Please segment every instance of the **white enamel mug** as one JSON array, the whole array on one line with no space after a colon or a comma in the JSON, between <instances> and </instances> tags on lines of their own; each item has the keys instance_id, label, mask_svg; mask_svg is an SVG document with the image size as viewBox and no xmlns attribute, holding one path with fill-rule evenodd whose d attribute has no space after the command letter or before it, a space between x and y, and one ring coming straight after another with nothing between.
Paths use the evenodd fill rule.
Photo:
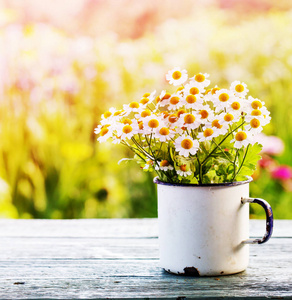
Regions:
<instances>
[{"instance_id":1,"label":"white enamel mug","mask_svg":"<svg viewBox=\"0 0 292 300\"><path fill-rule=\"evenodd\" d=\"M153 181L157 184L158 194L158 211L159 233L160 266L170 273L195 276L214 276L232 274L243 271L247 268L249 259L249 244L260 244L265 242L271 237L273 226L273 216L271 207L265 200L249 198L249 182L253 179L242 182L204 185L176 184L161 182L156 177ZM266 223L266 232L263 238L254 240L249 239L249 203L258 203L265 209L267 218Z\"/></svg>"}]
</instances>

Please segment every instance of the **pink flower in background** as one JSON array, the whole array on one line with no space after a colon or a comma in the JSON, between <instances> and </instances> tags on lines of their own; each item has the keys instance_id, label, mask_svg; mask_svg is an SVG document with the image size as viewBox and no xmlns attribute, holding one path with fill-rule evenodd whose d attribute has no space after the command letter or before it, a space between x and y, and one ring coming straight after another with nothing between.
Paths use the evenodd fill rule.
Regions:
<instances>
[{"instance_id":1,"label":"pink flower in background","mask_svg":"<svg viewBox=\"0 0 292 300\"><path fill-rule=\"evenodd\" d=\"M274 169L275 165L276 165L276 161L272 158L266 155L263 155L261 159L259 161L259 163L258 161L260 167L264 169Z\"/></svg>"},{"instance_id":2,"label":"pink flower in background","mask_svg":"<svg viewBox=\"0 0 292 300\"><path fill-rule=\"evenodd\" d=\"M272 178L277 179L284 180L288 180L292 178L292 172L291 167L283 165L275 168L271 173Z\"/></svg>"},{"instance_id":3,"label":"pink flower in background","mask_svg":"<svg viewBox=\"0 0 292 300\"><path fill-rule=\"evenodd\" d=\"M262 133L258 135L258 142L263 145L262 153L265 153L271 155L280 155L284 150L284 144L282 140L278 137L274 136L268 136Z\"/></svg>"}]
</instances>

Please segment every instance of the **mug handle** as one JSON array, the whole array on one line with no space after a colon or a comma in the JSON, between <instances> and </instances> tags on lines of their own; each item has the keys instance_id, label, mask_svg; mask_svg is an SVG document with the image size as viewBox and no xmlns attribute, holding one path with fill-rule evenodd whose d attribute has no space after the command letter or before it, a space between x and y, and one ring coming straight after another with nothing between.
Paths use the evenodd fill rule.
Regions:
<instances>
[{"instance_id":1,"label":"mug handle","mask_svg":"<svg viewBox=\"0 0 292 300\"><path fill-rule=\"evenodd\" d=\"M265 211L266 215L266 231L262 239L248 239L243 241L242 243L245 244L261 244L267 242L270 238L272 234L273 230L273 214L272 209L269 203L266 201L262 199L258 198L243 198L242 196L241 201L242 204L249 203L256 203L263 207Z\"/></svg>"}]
</instances>

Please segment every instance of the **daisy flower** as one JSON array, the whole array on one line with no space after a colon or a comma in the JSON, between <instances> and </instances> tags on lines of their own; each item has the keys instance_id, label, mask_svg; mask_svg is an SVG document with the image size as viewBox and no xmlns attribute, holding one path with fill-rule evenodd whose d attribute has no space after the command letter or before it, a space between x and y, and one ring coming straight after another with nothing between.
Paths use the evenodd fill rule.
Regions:
<instances>
[{"instance_id":1,"label":"daisy flower","mask_svg":"<svg viewBox=\"0 0 292 300\"><path fill-rule=\"evenodd\" d=\"M162 107L166 106L169 102L169 98L171 97L171 94L166 92L167 91L163 90L160 95L156 97L156 102L157 107Z\"/></svg>"},{"instance_id":2,"label":"daisy flower","mask_svg":"<svg viewBox=\"0 0 292 300\"><path fill-rule=\"evenodd\" d=\"M191 170L187 171L187 169L186 165L182 165L178 168L180 169L176 169L177 174L183 177L186 177L192 175L192 171Z\"/></svg>"},{"instance_id":3,"label":"daisy flower","mask_svg":"<svg viewBox=\"0 0 292 300\"><path fill-rule=\"evenodd\" d=\"M159 128L163 126L164 126L165 122L163 121L163 117L155 114L151 114L151 115L146 117L143 119L144 131L146 133L152 133L156 131Z\"/></svg>"},{"instance_id":4,"label":"daisy flower","mask_svg":"<svg viewBox=\"0 0 292 300\"><path fill-rule=\"evenodd\" d=\"M199 73L194 76L195 77L190 78L190 80L192 80L200 84L201 84L202 87L206 87L209 86L210 82L211 81L207 79L209 76L210 75L206 73L202 74L204 73Z\"/></svg>"},{"instance_id":5,"label":"daisy flower","mask_svg":"<svg viewBox=\"0 0 292 300\"><path fill-rule=\"evenodd\" d=\"M189 83L185 85L184 90L184 94L189 95L187 94L195 95L193 96L203 94L205 91L204 85L194 80Z\"/></svg>"},{"instance_id":6,"label":"daisy flower","mask_svg":"<svg viewBox=\"0 0 292 300\"><path fill-rule=\"evenodd\" d=\"M155 162L151 160L148 160L143 168L143 170L148 170L152 168Z\"/></svg>"},{"instance_id":7,"label":"daisy flower","mask_svg":"<svg viewBox=\"0 0 292 300\"><path fill-rule=\"evenodd\" d=\"M140 101L141 104L143 105L147 105L151 103L152 103L155 98L156 90L154 91L150 94L151 93L145 93Z\"/></svg>"},{"instance_id":8,"label":"daisy flower","mask_svg":"<svg viewBox=\"0 0 292 300\"><path fill-rule=\"evenodd\" d=\"M176 134L172 129L168 129L170 128L164 126L156 129L154 137L158 139L161 142L165 142L172 139L175 135Z\"/></svg>"},{"instance_id":9,"label":"daisy flower","mask_svg":"<svg viewBox=\"0 0 292 300\"><path fill-rule=\"evenodd\" d=\"M222 113L221 115L213 116L210 121L205 124L205 128L210 128L218 134L217 136L226 134L229 128L228 123L223 121L222 117Z\"/></svg>"},{"instance_id":10,"label":"daisy flower","mask_svg":"<svg viewBox=\"0 0 292 300\"><path fill-rule=\"evenodd\" d=\"M184 104L183 99L181 95L176 93L177 94L174 94L170 97L168 105L168 110L177 110L179 108L184 106Z\"/></svg>"},{"instance_id":11,"label":"daisy flower","mask_svg":"<svg viewBox=\"0 0 292 300\"><path fill-rule=\"evenodd\" d=\"M127 114L124 110L116 110L116 109L112 107L101 116L102 120L99 122L103 125L109 124L113 122L117 121L121 118Z\"/></svg>"},{"instance_id":12,"label":"daisy flower","mask_svg":"<svg viewBox=\"0 0 292 300\"><path fill-rule=\"evenodd\" d=\"M166 80L171 84L175 86L177 86L183 84L188 78L187 71L185 70L181 70L181 69L177 67L169 71L166 75Z\"/></svg>"},{"instance_id":13,"label":"daisy flower","mask_svg":"<svg viewBox=\"0 0 292 300\"><path fill-rule=\"evenodd\" d=\"M231 99L233 100L229 102L226 108L228 112L238 112L240 114L245 111L246 105L246 101L243 101L243 99L236 97Z\"/></svg>"},{"instance_id":14,"label":"daisy flower","mask_svg":"<svg viewBox=\"0 0 292 300\"><path fill-rule=\"evenodd\" d=\"M204 131L198 133L198 137L200 143L201 142L212 140L215 136L216 137L220 135L220 131L213 127L204 126L202 130Z\"/></svg>"},{"instance_id":15,"label":"daisy flower","mask_svg":"<svg viewBox=\"0 0 292 300\"><path fill-rule=\"evenodd\" d=\"M238 122L240 120L241 116L241 114L237 112L231 112L233 111L225 113L224 113L219 116L222 118L221 122L224 127L224 124L232 125L234 123Z\"/></svg>"},{"instance_id":16,"label":"daisy flower","mask_svg":"<svg viewBox=\"0 0 292 300\"><path fill-rule=\"evenodd\" d=\"M200 119L201 124L205 124L210 120L214 118L214 114L209 105L207 104L203 105L200 105L198 108L197 112Z\"/></svg>"},{"instance_id":17,"label":"daisy flower","mask_svg":"<svg viewBox=\"0 0 292 300\"><path fill-rule=\"evenodd\" d=\"M169 160L163 160L159 162L158 161L159 166L157 165L155 166L155 170L160 170L165 171L172 170L175 168L167 161Z\"/></svg>"},{"instance_id":18,"label":"daisy flower","mask_svg":"<svg viewBox=\"0 0 292 300\"><path fill-rule=\"evenodd\" d=\"M179 118L178 125L179 127L183 127L187 129L194 129L198 128L201 124L200 120L198 116L192 113L183 113L185 114L181 114Z\"/></svg>"},{"instance_id":19,"label":"daisy flower","mask_svg":"<svg viewBox=\"0 0 292 300\"><path fill-rule=\"evenodd\" d=\"M178 122L179 118L177 115L178 114L173 114L175 113L169 115L169 117L168 115L166 119L167 125L168 128L173 129L177 126L178 126Z\"/></svg>"},{"instance_id":20,"label":"daisy flower","mask_svg":"<svg viewBox=\"0 0 292 300\"><path fill-rule=\"evenodd\" d=\"M226 89L221 89L216 91L212 98L213 100L213 102L216 107L216 111L219 111L224 108L227 108L230 103L233 102L234 96L231 91L230 91Z\"/></svg>"},{"instance_id":21,"label":"daisy flower","mask_svg":"<svg viewBox=\"0 0 292 300\"><path fill-rule=\"evenodd\" d=\"M270 121L271 120L270 113L266 108L267 107L263 107L260 109L255 109L251 111L251 112L246 115L245 119L248 121L249 121L254 118L260 119L261 121L262 126L263 126L267 125Z\"/></svg>"},{"instance_id":22,"label":"daisy flower","mask_svg":"<svg viewBox=\"0 0 292 300\"><path fill-rule=\"evenodd\" d=\"M96 133L98 132L100 136L99 137L97 140L100 142L104 142L108 140L108 139L112 137L113 133L113 131L111 127L109 126L102 126L102 129L101 127L99 131L99 129L94 132Z\"/></svg>"},{"instance_id":23,"label":"daisy flower","mask_svg":"<svg viewBox=\"0 0 292 300\"><path fill-rule=\"evenodd\" d=\"M136 119L143 119L147 117L151 116L152 112L148 109L146 109L137 114L135 116Z\"/></svg>"},{"instance_id":24,"label":"daisy flower","mask_svg":"<svg viewBox=\"0 0 292 300\"><path fill-rule=\"evenodd\" d=\"M243 131L239 131L235 134L234 139L231 140L231 143L235 142L234 143L234 147L238 149L245 147L249 144L253 144L253 137L251 133L249 132Z\"/></svg>"},{"instance_id":25,"label":"daisy flower","mask_svg":"<svg viewBox=\"0 0 292 300\"><path fill-rule=\"evenodd\" d=\"M138 102L134 101L128 104L124 104L123 106L123 110L128 114L130 114L132 112L139 112L143 110L143 108L144 110L146 106L144 103L144 105Z\"/></svg>"},{"instance_id":26,"label":"daisy flower","mask_svg":"<svg viewBox=\"0 0 292 300\"><path fill-rule=\"evenodd\" d=\"M179 155L181 155L185 157L188 157L191 153L191 155L195 155L197 152L199 148L199 144L197 140L194 140L191 136L185 135L181 135L183 136L179 136L175 141L175 148L178 153L179 151Z\"/></svg>"},{"instance_id":27,"label":"daisy flower","mask_svg":"<svg viewBox=\"0 0 292 300\"><path fill-rule=\"evenodd\" d=\"M138 133L139 126L138 125L137 121L134 120L131 124L127 123L120 123L117 127L117 135L121 140L130 139L136 134Z\"/></svg>"},{"instance_id":28,"label":"daisy flower","mask_svg":"<svg viewBox=\"0 0 292 300\"><path fill-rule=\"evenodd\" d=\"M235 95L239 97L244 98L247 94L249 90L247 89L247 85L244 83L239 81L235 81L231 83L230 89L234 94Z\"/></svg>"},{"instance_id":29,"label":"daisy flower","mask_svg":"<svg viewBox=\"0 0 292 300\"><path fill-rule=\"evenodd\" d=\"M186 94L183 99L183 102L186 109L196 109L198 105L203 104L203 100L199 94L195 95L191 94Z\"/></svg>"},{"instance_id":30,"label":"daisy flower","mask_svg":"<svg viewBox=\"0 0 292 300\"><path fill-rule=\"evenodd\" d=\"M255 118L255 117L248 120L248 124L245 128L245 129L253 134L257 134L261 132L263 129L264 124L263 123L264 117L258 118L260 117Z\"/></svg>"},{"instance_id":31,"label":"daisy flower","mask_svg":"<svg viewBox=\"0 0 292 300\"><path fill-rule=\"evenodd\" d=\"M266 103L256 98L254 98L251 96L249 96L247 102L246 100L247 104L247 107L248 111L251 111L255 109L259 109L259 110L263 108L265 104Z\"/></svg>"}]
</instances>

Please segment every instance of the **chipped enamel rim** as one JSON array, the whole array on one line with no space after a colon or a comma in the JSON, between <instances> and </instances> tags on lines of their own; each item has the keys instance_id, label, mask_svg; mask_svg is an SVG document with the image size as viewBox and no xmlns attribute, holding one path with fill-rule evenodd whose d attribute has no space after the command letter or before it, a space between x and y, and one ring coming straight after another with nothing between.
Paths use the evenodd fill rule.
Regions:
<instances>
[{"instance_id":1,"label":"chipped enamel rim","mask_svg":"<svg viewBox=\"0 0 292 300\"><path fill-rule=\"evenodd\" d=\"M158 177L155 177L153 181L156 184L158 184L170 186L176 186L195 187L221 187L236 186L249 183L253 181L252 177L248 177L248 179L244 181L239 181L223 183L219 183L203 184L196 184L178 183L174 183L164 182L159 180Z\"/></svg>"}]
</instances>

